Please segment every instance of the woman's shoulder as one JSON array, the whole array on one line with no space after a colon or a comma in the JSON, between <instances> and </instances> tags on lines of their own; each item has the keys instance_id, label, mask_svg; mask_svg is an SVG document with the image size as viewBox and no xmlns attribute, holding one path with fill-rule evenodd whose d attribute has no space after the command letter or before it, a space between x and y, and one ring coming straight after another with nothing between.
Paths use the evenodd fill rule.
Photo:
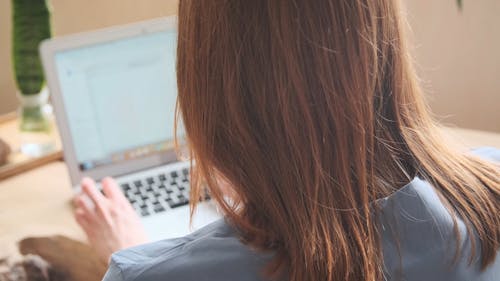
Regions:
<instances>
[{"instance_id":1,"label":"woman's shoulder","mask_svg":"<svg viewBox=\"0 0 500 281\"><path fill-rule=\"evenodd\" d=\"M471 253L470 240L464 223L459 217L455 220L460 239L456 238L454 221L448 210L442 203L438 194L430 183L416 177L414 180L390 196L376 201L380 209L378 220L384 259L384 269L387 280L426 280L430 281L439 280L467 281L471 280L492 281L500 275L500 257L486 271L480 272L478 259L474 260L469 266L469 258ZM267 262L271 260L273 254L261 254L242 243L233 229L223 219L185 237L160 241L131 248L115 253L112 257L109 270L103 280L110 281L140 280L147 281L170 280L238 280L249 281L264 280L261 276ZM492 148L480 148L472 151L477 155L488 160L500 162L500 150ZM453 263L457 242L462 249L457 261ZM472 237L476 242L478 237Z\"/></svg>"},{"instance_id":2,"label":"woman's shoulder","mask_svg":"<svg viewBox=\"0 0 500 281\"><path fill-rule=\"evenodd\" d=\"M180 280L186 281L193 280L243 280L252 281L263 280L259 277L261 270L270 259L270 255L259 253L241 243L233 229L223 220L219 220L190 235L181 238L164 240L135 247L120 251L112 255L109 268L104 280L108 281L123 280L135 280L148 281L167 280L171 281Z\"/></svg>"},{"instance_id":3,"label":"woman's shoulder","mask_svg":"<svg viewBox=\"0 0 500 281\"><path fill-rule=\"evenodd\" d=\"M464 221L459 217L454 218L442 202L438 193L430 183L419 178L415 178L410 183L389 196L377 201L380 210L378 220L384 258L385 272L388 280L430 280L476 280L493 281L500 273L500 258L496 259L494 263L484 271L480 271L480 260L477 258L471 261L471 241L479 242L476 235L472 233L473 237L469 236ZM489 161L500 162L500 150L493 148L478 148L471 152ZM456 256L456 248L458 244L462 251ZM476 249L476 253L481 249Z\"/></svg>"}]
</instances>

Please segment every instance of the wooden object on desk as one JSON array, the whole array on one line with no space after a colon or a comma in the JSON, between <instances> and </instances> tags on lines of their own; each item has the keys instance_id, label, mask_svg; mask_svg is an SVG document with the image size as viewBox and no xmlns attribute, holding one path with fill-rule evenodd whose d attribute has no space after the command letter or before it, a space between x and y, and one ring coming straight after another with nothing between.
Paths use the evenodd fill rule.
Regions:
<instances>
[{"instance_id":1,"label":"wooden object on desk","mask_svg":"<svg viewBox=\"0 0 500 281\"><path fill-rule=\"evenodd\" d=\"M101 281L107 269L107 265L101 261L91 247L84 243L58 235L50 237L28 238L22 240L19 244L19 250L23 255L30 254L35 254L45 259L50 264L54 271L72 281Z\"/></svg>"},{"instance_id":2,"label":"wooden object on desk","mask_svg":"<svg viewBox=\"0 0 500 281\"><path fill-rule=\"evenodd\" d=\"M21 143L21 135L18 128L18 121L15 114L9 114L0 117L0 139L4 140L11 148L11 153L8 158L6 164L0 166L0 180L4 179L9 177L43 165L52 161L61 160L63 156L62 151L62 147L55 123L53 127L55 131L53 135L55 143L55 147L54 151L40 157L31 158L23 154L20 149Z\"/></svg>"}]
</instances>

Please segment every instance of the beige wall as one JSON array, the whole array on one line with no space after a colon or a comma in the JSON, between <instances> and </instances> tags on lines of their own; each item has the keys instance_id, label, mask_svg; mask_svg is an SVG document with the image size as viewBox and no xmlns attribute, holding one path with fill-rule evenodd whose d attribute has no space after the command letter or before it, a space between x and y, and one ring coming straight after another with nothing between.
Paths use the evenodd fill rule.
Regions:
<instances>
[{"instance_id":1,"label":"beige wall","mask_svg":"<svg viewBox=\"0 0 500 281\"><path fill-rule=\"evenodd\" d=\"M417 66L425 89L428 94L428 99L434 112L442 118L444 122L466 127L500 132L500 16L500 0L464 0L464 8L462 12L457 11L455 0L438 1L434 0L406 0L409 22L413 32L412 38Z\"/></svg>"},{"instance_id":2,"label":"beige wall","mask_svg":"<svg viewBox=\"0 0 500 281\"><path fill-rule=\"evenodd\" d=\"M70 1L66 0L49 0L52 5L54 16L53 20L55 34L60 35L120 24L143 20L151 18L174 14L177 12L177 0L83 0L74 0Z\"/></svg>"},{"instance_id":3,"label":"beige wall","mask_svg":"<svg viewBox=\"0 0 500 281\"><path fill-rule=\"evenodd\" d=\"M11 45L10 41L11 19L10 13L11 7L11 0L0 0L0 114L12 111L16 108L17 101L15 94L16 87L13 78L11 59Z\"/></svg>"},{"instance_id":4,"label":"beige wall","mask_svg":"<svg viewBox=\"0 0 500 281\"><path fill-rule=\"evenodd\" d=\"M446 123L466 127L500 132L500 16L500 0L464 0L464 10L460 14L455 5L455 0L438 1L434 0L404 0L407 6L409 22L413 30L412 40L418 69L433 109ZM54 31L56 35L60 35L123 23L136 21L175 13L177 1L173 0L58 0L50 0L53 8ZM12 78L10 59L10 0L0 0L0 113L15 109L15 87Z\"/></svg>"},{"instance_id":5,"label":"beige wall","mask_svg":"<svg viewBox=\"0 0 500 281\"><path fill-rule=\"evenodd\" d=\"M53 29L54 35L62 35L115 25L175 14L177 11L177 0L61 0L49 0L53 14ZM0 115L17 109L16 87L12 74L10 33L11 29L11 0L0 0Z\"/></svg>"}]
</instances>

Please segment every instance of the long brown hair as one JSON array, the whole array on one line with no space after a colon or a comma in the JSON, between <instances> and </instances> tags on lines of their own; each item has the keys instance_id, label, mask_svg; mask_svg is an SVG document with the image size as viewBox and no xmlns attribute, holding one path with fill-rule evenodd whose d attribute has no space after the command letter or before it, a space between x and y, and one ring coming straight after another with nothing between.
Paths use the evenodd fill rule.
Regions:
<instances>
[{"instance_id":1,"label":"long brown hair","mask_svg":"<svg viewBox=\"0 0 500 281\"><path fill-rule=\"evenodd\" d=\"M383 280L383 262L373 200L386 196L416 176L431 182L452 214L465 220L469 233L477 233L481 245L473 245L480 255L483 270L494 260L500 241L499 190L499 168L453 149L439 136L438 127L431 117L422 97L405 45L398 0L319 1L261 0L181 0L179 5L178 74L178 102L196 169L192 176L192 198L198 198L205 187L225 212L229 222L240 231L243 240L251 246L277 253L268 270L290 280ZM221 181L228 182L236 196L227 201L220 187ZM192 199L192 208L196 207L197 201Z\"/></svg>"}]
</instances>

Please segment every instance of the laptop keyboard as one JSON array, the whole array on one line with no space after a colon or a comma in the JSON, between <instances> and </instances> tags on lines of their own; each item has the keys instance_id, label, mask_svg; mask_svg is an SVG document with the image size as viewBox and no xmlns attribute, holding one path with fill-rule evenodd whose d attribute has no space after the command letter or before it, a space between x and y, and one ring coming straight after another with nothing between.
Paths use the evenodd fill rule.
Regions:
<instances>
[{"instance_id":1,"label":"laptop keyboard","mask_svg":"<svg viewBox=\"0 0 500 281\"><path fill-rule=\"evenodd\" d=\"M159 175L146 177L142 179L136 179L132 181L121 183L121 187L126 197L139 215L145 217L189 204L189 168L182 168L180 169L158 174Z\"/></svg>"}]
</instances>

